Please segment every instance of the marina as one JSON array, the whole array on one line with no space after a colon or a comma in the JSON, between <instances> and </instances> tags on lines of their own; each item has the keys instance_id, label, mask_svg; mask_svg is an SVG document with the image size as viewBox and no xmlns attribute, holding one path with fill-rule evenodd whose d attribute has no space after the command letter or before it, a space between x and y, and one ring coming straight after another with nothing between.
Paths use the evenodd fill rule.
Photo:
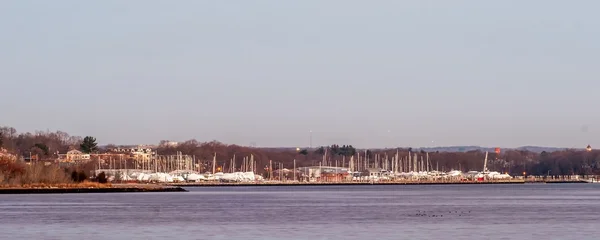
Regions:
<instances>
[{"instance_id":1,"label":"marina","mask_svg":"<svg viewBox=\"0 0 600 240\"><path fill-rule=\"evenodd\" d=\"M235 156L228 161L229 165L219 163L216 153L212 161L202 165L192 157L180 154L169 156L152 156L131 162L99 161L98 168L93 171L91 175L106 174L109 182L120 183L154 183L173 186L253 186L268 185L272 186L289 185L434 185L461 184L512 184L535 183L590 183L597 182L597 176L512 176L508 174L489 170L488 165L488 152L483 160L483 167L480 171L472 170L465 172L459 170L439 171L439 167L433 165L428 153L419 155L416 153L401 157L399 153L392 157L375 155L374 159L366 158L359 153L342 162L332 161L324 156L318 166L309 166L297 167L295 159L293 168L285 168L283 164L270 162L264 169L259 169L252 155L241 159L241 164L237 162ZM131 166L133 167L124 169L116 166Z\"/></svg>"}]
</instances>

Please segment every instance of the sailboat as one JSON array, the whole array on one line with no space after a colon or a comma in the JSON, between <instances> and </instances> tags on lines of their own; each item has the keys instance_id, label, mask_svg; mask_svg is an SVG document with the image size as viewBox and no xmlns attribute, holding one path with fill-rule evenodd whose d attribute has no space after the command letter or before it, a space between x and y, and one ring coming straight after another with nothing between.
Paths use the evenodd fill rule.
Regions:
<instances>
[{"instance_id":1,"label":"sailboat","mask_svg":"<svg viewBox=\"0 0 600 240\"><path fill-rule=\"evenodd\" d=\"M491 172L487 169L488 156L488 152L486 150L486 153L484 163L483 171L479 173L475 176L478 181L483 181L485 177L485 179L509 179L512 177L506 173L503 174L495 171Z\"/></svg>"},{"instance_id":2,"label":"sailboat","mask_svg":"<svg viewBox=\"0 0 600 240\"><path fill-rule=\"evenodd\" d=\"M597 178L589 178L587 179L582 180L586 182L589 183L600 183Z\"/></svg>"}]
</instances>

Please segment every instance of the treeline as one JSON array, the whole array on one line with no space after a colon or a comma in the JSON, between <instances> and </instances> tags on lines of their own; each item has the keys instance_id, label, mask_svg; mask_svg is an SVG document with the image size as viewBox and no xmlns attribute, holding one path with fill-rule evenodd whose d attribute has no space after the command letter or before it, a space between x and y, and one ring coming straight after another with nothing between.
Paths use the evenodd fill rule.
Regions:
<instances>
[{"instance_id":1,"label":"treeline","mask_svg":"<svg viewBox=\"0 0 600 240\"><path fill-rule=\"evenodd\" d=\"M290 149L256 148L225 144L218 142L199 142L195 140L190 140L173 147L163 146L158 148L159 154L174 154L178 152L194 156L208 167L212 161L213 154L217 154L217 164L221 166L229 164L231 159L235 156L237 167L241 164L243 157L253 155L258 165L263 167L258 171L269 165L269 160L273 161L274 169L281 163L286 168L292 168L295 158L297 167L306 166L317 166L325 159L331 165L337 162L337 166L348 165L350 157L360 155L362 159L368 158L371 163L377 159L381 162L387 160L391 162L393 157L398 153L400 159L406 159L409 154L414 158L414 153L411 148L359 150L350 145L342 146L336 145L319 147L314 149ZM514 176L529 175L583 175L600 174L600 151L566 150L561 151L536 153L522 150L506 150L499 154L489 152L488 159L488 169L492 171L506 172ZM425 161L428 154L430 169L442 171L458 170L465 171L483 171L485 152L480 151L458 152L432 152L416 151L417 159Z\"/></svg>"},{"instance_id":2,"label":"treeline","mask_svg":"<svg viewBox=\"0 0 600 240\"><path fill-rule=\"evenodd\" d=\"M335 144L328 147L321 146L315 150L315 153L319 155L324 155L328 153L332 156L352 156L356 155L357 151L352 145L342 145L341 147ZM305 150L304 151L308 153L308 152L309 151Z\"/></svg>"},{"instance_id":3,"label":"treeline","mask_svg":"<svg viewBox=\"0 0 600 240\"><path fill-rule=\"evenodd\" d=\"M64 132L59 131L53 132L49 132L37 131L33 133L28 132L24 133L18 133L16 129L11 127L0 127L0 147L4 148L20 156L31 156L35 155L42 159L47 159L54 158L57 152L63 153L67 151L71 148L79 146L82 142L83 138L76 136L71 136Z\"/></svg>"},{"instance_id":4,"label":"treeline","mask_svg":"<svg viewBox=\"0 0 600 240\"><path fill-rule=\"evenodd\" d=\"M296 159L296 167L307 166L317 166L325 159L327 163L347 166L351 157L360 154L361 159L368 158L371 163L377 159L384 162L387 156L388 162L398 153L401 159L406 159L410 152L412 157L416 152L409 148L389 149L358 149L350 145L335 145L318 147L313 149L279 148L257 148L226 144L215 141L209 142L200 142L196 140L188 140L175 146L159 145L157 149L158 154L165 155L180 153L191 155L207 170L211 169L213 155L217 154L217 164L227 169L235 155L236 166L241 166L244 157L253 156L259 172L269 165L271 159L275 169L282 164L284 168L292 168ZM488 169L493 171L506 172L512 175L519 176L524 174L531 175L579 175L600 174L600 151L583 151L566 149L561 151L536 153L522 150L506 150L499 154L490 153L488 159ZM34 154L50 159L56 158L56 152L63 153L73 148L82 149L87 149L101 152L106 150L95 146L95 139L90 137L85 142L83 137L73 136L61 131L53 132L18 133L14 128L6 127L0 127L0 146L21 156L27 156ZM458 152L432 152L416 151L419 161L429 155L429 160L430 169L443 171L456 170L468 171L473 170L482 171L485 153L480 151Z\"/></svg>"},{"instance_id":5,"label":"treeline","mask_svg":"<svg viewBox=\"0 0 600 240\"><path fill-rule=\"evenodd\" d=\"M88 176L89 170L93 168L87 164L80 166L73 166L66 168L53 164L48 165L42 160L54 160L58 157L57 153L64 153L71 149L94 146L89 140L95 140L89 138L87 143L83 138L76 136L71 136L64 132L59 131L55 132L49 132L37 131L33 133L28 132L24 133L18 133L13 127L0 127L0 148L5 149L10 153L15 155L19 158L33 158L39 161L28 164L21 161L14 161L14 159L7 156L0 156L0 185L19 185L48 184L48 185L80 183L86 181L93 180Z\"/></svg>"}]
</instances>

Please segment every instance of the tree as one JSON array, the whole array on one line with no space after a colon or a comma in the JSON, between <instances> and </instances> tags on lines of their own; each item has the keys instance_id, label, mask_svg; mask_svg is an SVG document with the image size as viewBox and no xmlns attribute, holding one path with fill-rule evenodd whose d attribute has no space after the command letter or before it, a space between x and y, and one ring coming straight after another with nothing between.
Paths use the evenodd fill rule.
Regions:
<instances>
[{"instance_id":1,"label":"tree","mask_svg":"<svg viewBox=\"0 0 600 240\"><path fill-rule=\"evenodd\" d=\"M352 156L356 154L357 150L351 145L347 146L349 147L349 151L348 156Z\"/></svg>"},{"instance_id":2,"label":"tree","mask_svg":"<svg viewBox=\"0 0 600 240\"><path fill-rule=\"evenodd\" d=\"M329 147L329 153L331 156L335 156L338 155L340 148L337 144L334 144Z\"/></svg>"},{"instance_id":3,"label":"tree","mask_svg":"<svg viewBox=\"0 0 600 240\"><path fill-rule=\"evenodd\" d=\"M43 151L43 154L46 156L50 155L49 154L49 149L46 145L41 143L38 143L33 146L36 147Z\"/></svg>"},{"instance_id":4,"label":"tree","mask_svg":"<svg viewBox=\"0 0 600 240\"><path fill-rule=\"evenodd\" d=\"M78 179L78 173L76 171L72 171L71 174L71 178L73 182L79 182Z\"/></svg>"},{"instance_id":5,"label":"tree","mask_svg":"<svg viewBox=\"0 0 600 240\"><path fill-rule=\"evenodd\" d=\"M103 172L101 172L101 174L100 172L96 178L97 182L99 183L103 183L103 184L108 182L108 180L105 173Z\"/></svg>"},{"instance_id":6,"label":"tree","mask_svg":"<svg viewBox=\"0 0 600 240\"><path fill-rule=\"evenodd\" d=\"M0 132L0 148L2 148L3 144L3 134L4 133Z\"/></svg>"},{"instance_id":7,"label":"tree","mask_svg":"<svg viewBox=\"0 0 600 240\"><path fill-rule=\"evenodd\" d=\"M307 149L303 149L299 151L299 154L307 156L305 155L308 155L308 150Z\"/></svg>"},{"instance_id":8,"label":"tree","mask_svg":"<svg viewBox=\"0 0 600 240\"><path fill-rule=\"evenodd\" d=\"M325 153L325 148L321 146L320 148L319 146L319 148L315 150L315 153L319 155L324 155Z\"/></svg>"},{"instance_id":9,"label":"tree","mask_svg":"<svg viewBox=\"0 0 600 240\"><path fill-rule=\"evenodd\" d=\"M87 180L88 178L87 174L83 171L80 171L78 174L78 180L79 182L83 182Z\"/></svg>"},{"instance_id":10,"label":"tree","mask_svg":"<svg viewBox=\"0 0 600 240\"><path fill-rule=\"evenodd\" d=\"M371 150L367 150L365 154L366 154L366 157L371 158L373 157L373 152Z\"/></svg>"},{"instance_id":11,"label":"tree","mask_svg":"<svg viewBox=\"0 0 600 240\"><path fill-rule=\"evenodd\" d=\"M91 153L96 152L98 149L96 141L96 138L90 136L86 136L83 140L81 144L80 143L80 148L82 152L90 154L88 153Z\"/></svg>"},{"instance_id":12,"label":"tree","mask_svg":"<svg viewBox=\"0 0 600 240\"><path fill-rule=\"evenodd\" d=\"M74 170L71 174L71 178L73 182L79 183L84 181L88 179L87 174L84 173L86 172L80 171L79 172Z\"/></svg>"},{"instance_id":13,"label":"tree","mask_svg":"<svg viewBox=\"0 0 600 240\"><path fill-rule=\"evenodd\" d=\"M346 156L352 156L356 154L356 149L351 145L343 145L342 149L341 147L341 153L340 151L339 155Z\"/></svg>"}]
</instances>

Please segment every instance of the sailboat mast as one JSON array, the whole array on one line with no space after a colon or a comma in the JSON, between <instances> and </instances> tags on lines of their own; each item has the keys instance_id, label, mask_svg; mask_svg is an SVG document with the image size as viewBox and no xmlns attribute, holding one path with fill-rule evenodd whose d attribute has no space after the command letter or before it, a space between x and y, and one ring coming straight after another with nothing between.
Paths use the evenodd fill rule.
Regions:
<instances>
[{"instance_id":1,"label":"sailboat mast","mask_svg":"<svg viewBox=\"0 0 600 240\"><path fill-rule=\"evenodd\" d=\"M214 176L216 169L216 151L214 154L212 168L212 173Z\"/></svg>"},{"instance_id":2,"label":"sailboat mast","mask_svg":"<svg viewBox=\"0 0 600 240\"><path fill-rule=\"evenodd\" d=\"M484 163L483 172L486 172L487 170L488 153L486 150L485 160L484 158Z\"/></svg>"},{"instance_id":3,"label":"sailboat mast","mask_svg":"<svg viewBox=\"0 0 600 240\"><path fill-rule=\"evenodd\" d=\"M429 172L429 151L427 154L427 172Z\"/></svg>"}]
</instances>

